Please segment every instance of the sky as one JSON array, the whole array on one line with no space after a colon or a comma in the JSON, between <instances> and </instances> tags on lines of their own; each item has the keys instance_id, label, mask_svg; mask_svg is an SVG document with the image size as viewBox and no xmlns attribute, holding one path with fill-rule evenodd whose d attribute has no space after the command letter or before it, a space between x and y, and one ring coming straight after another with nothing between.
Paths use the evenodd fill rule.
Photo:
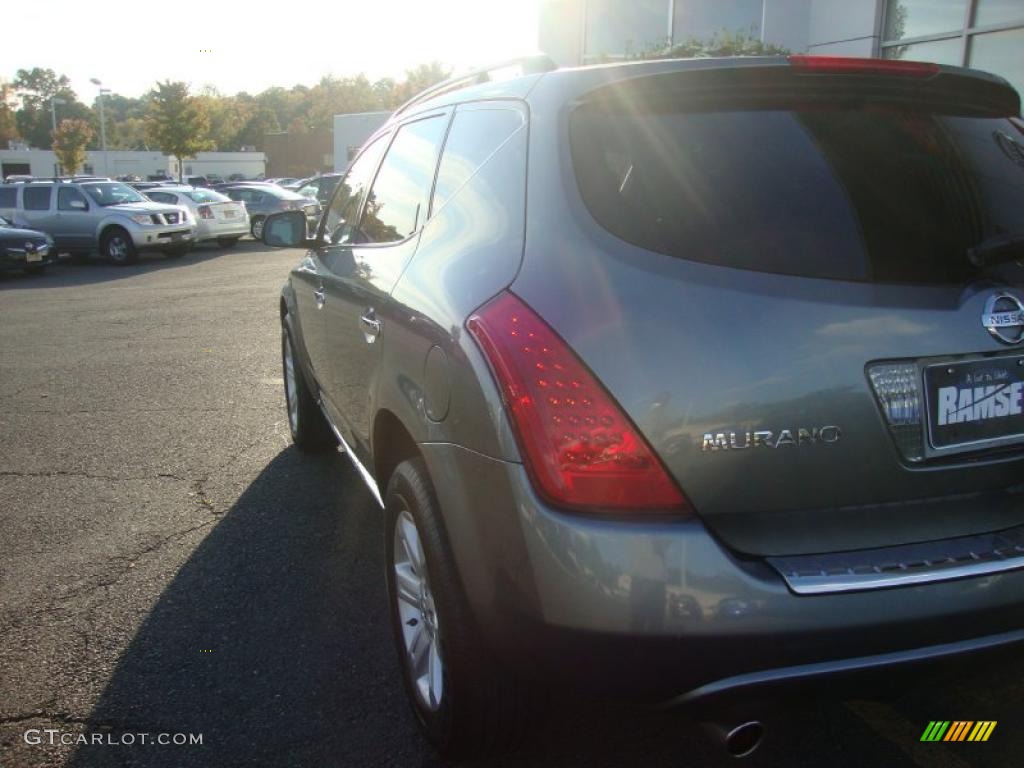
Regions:
<instances>
[{"instance_id":1,"label":"sky","mask_svg":"<svg viewBox=\"0 0 1024 768\"><path fill-rule=\"evenodd\" d=\"M91 104L98 88L89 81L95 77L117 94L136 97L151 89L157 80L184 80L197 89L210 84L223 93L258 92L272 86L313 85L327 74L343 77L363 72L372 79L388 76L400 79L407 69L436 59L460 71L537 51L537 0L300 0L294 3L253 0L180 0L167 4L119 0L36 0L15 4L3 11L4 41L0 49L0 78L12 81L18 69L40 66L68 75L80 100Z\"/></svg>"}]
</instances>

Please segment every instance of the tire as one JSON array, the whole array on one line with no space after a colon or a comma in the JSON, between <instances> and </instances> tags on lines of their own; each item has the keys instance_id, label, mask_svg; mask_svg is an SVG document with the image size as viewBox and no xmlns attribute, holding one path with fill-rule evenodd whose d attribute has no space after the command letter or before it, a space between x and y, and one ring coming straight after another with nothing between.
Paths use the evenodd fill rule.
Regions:
<instances>
[{"instance_id":1,"label":"tire","mask_svg":"<svg viewBox=\"0 0 1024 768\"><path fill-rule=\"evenodd\" d=\"M259 216L252 218L251 223L250 232L253 238L258 241L262 241L262 234L265 217Z\"/></svg>"},{"instance_id":2,"label":"tire","mask_svg":"<svg viewBox=\"0 0 1024 768\"><path fill-rule=\"evenodd\" d=\"M101 240L101 252L108 260L117 265L122 266L136 262L139 257L130 235L123 229L119 227L110 227L104 233Z\"/></svg>"},{"instance_id":3,"label":"tire","mask_svg":"<svg viewBox=\"0 0 1024 768\"><path fill-rule=\"evenodd\" d=\"M232 237L228 238L219 238L217 242L221 248L231 248L237 245L239 241L239 237Z\"/></svg>"},{"instance_id":4,"label":"tire","mask_svg":"<svg viewBox=\"0 0 1024 768\"><path fill-rule=\"evenodd\" d=\"M294 444L301 450L307 452L321 452L337 447L337 441L313 396L304 376L301 365L295 356L294 349L289 332L286 327L282 327L282 361L286 409L291 434Z\"/></svg>"},{"instance_id":5,"label":"tire","mask_svg":"<svg viewBox=\"0 0 1024 768\"><path fill-rule=\"evenodd\" d=\"M503 668L486 647L467 603L443 529L442 520L424 462L418 458L401 463L392 474L385 496L385 561L390 616L404 684L413 711L426 737L443 756L459 760L510 751L522 741L540 710L531 688L511 671ZM416 594L421 608L408 599L400 599L397 587L400 577L406 585L403 594ZM414 652L426 661L414 672ZM419 565L412 535L419 539ZM437 659L432 668L431 656L436 649ZM426 650L416 643L429 642Z\"/></svg>"}]
</instances>

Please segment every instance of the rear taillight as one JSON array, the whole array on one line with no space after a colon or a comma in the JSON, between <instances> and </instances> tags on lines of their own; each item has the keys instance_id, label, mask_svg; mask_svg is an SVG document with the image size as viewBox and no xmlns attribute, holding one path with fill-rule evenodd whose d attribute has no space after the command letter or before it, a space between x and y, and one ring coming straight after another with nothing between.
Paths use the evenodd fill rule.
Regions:
<instances>
[{"instance_id":1,"label":"rear taillight","mask_svg":"<svg viewBox=\"0 0 1024 768\"><path fill-rule=\"evenodd\" d=\"M933 63L882 59L831 56L791 55L787 59L793 67L810 73L833 74L864 74L887 75L924 78L933 76L939 72L939 66Z\"/></svg>"},{"instance_id":2,"label":"rear taillight","mask_svg":"<svg viewBox=\"0 0 1024 768\"><path fill-rule=\"evenodd\" d=\"M868 376L889 430L902 454L908 461L919 461L923 459L922 397L921 392L920 373L916 364L908 363L878 363L868 367Z\"/></svg>"},{"instance_id":3,"label":"rear taillight","mask_svg":"<svg viewBox=\"0 0 1024 768\"><path fill-rule=\"evenodd\" d=\"M654 453L618 405L562 339L515 295L505 292L482 307L467 321L467 327L483 350L491 366L511 416L524 463L540 495L557 506L574 509L603 510L658 510L689 511L689 505Z\"/></svg>"},{"instance_id":4,"label":"rear taillight","mask_svg":"<svg viewBox=\"0 0 1024 768\"><path fill-rule=\"evenodd\" d=\"M198 206L198 214L201 219L214 219L215 217L211 208L205 205Z\"/></svg>"}]
</instances>

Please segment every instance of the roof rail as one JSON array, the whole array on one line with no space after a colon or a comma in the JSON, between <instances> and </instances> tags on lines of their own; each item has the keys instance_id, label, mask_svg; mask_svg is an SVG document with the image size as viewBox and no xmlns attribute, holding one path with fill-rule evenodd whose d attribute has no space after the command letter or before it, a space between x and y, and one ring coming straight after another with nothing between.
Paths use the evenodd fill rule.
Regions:
<instances>
[{"instance_id":1,"label":"roof rail","mask_svg":"<svg viewBox=\"0 0 1024 768\"><path fill-rule=\"evenodd\" d=\"M493 73L515 68L519 70L516 77L553 71L559 67L547 54L534 54L529 56L514 58L454 76L434 85L418 94L400 106L393 112L392 117L402 114L414 105L448 92L453 91L494 80Z\"/></svg>"},{"instance_id":2,"label":"roof rail","mask_svg":"<svg viewBox=\"0 0 1024 768\"><path fill-rule=\"evenodd\" d=\"M39 177L33 177L31 180L19 183L50 182L63 183L86 182L91 181L111 181L110 177L83 175L77 176L61 176Z\"/></svg>"}]
</instances>

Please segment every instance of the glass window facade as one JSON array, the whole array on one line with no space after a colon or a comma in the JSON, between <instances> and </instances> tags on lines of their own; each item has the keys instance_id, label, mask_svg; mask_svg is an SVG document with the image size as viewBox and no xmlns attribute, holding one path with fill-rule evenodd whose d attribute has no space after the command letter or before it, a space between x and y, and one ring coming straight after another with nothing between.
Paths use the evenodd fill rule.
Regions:
<instances>
[{"instance_id":1,"label":"glass window facade","mask_svg":"<svg viewBox=\"0 0 1024 768\"><path fill-rule=\"evenodd\" d=\"M886 58L929 61L936 63L970 67L994 73L1007 79L1020 93L1024 92L1024 0L887 0L881 55Z\"/></svg>"},{"instance_id":2,"label":"glass window facade","mask_svg":"<svg viewBox=\"0 0 1024 768\"><path fill-rule=\"evenodd\" d=\"M664 45L669 38L670 0L637 0L627 3L616 0L587 0L585 11L585 55L591 59L604 57L617 58Z\"/></svg>"},{"instance_id":3,"label":"glass window facade","mask_svg":"<svg viewBox=\"0 0 1024 768\"><path fill-rule=\"evenodd\" d=\"M709 40L724 32L761 39L765 0L630 0L584 0L584 60L590 62L604 58L616 59L692 39Z\"/></svg>"}]
</instances>

